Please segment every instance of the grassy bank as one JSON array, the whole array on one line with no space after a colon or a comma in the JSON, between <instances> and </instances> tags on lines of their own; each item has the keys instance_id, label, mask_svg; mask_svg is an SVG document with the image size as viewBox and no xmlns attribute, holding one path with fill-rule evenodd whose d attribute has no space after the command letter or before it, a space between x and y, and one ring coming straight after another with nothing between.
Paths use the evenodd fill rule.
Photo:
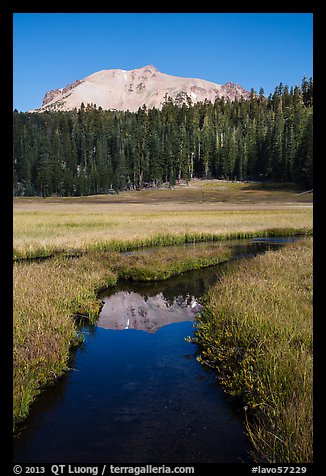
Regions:
<instances>
[{"instance_id":1,"label":"grassy bank","mask_svg":"<svg viewBox=\"0 0 326 476\"><path fill-rule=\"evenodd\" d=\"M186 247L172 251L162 249L152 255L122 255L117 252L104 252L90 253L72 259L63 255L41 262L23 262L14 264L14 422L22 420L27 416L31 404L35 399L44 385L55 379L68 369L68 364L71 347L80 343L74 315L86 317L93 321L97 318L101 308L101 302L96 295L96 290L114 285L119 278L143 280L154 280L165 279L191 269L197 269L216 264L229 258L229 249L222 245L219 249L207 247L199 250Z\"/></svg>"},{"instance_id":2,"label":"grassy bank","mask_svg":"<svg viewBox=\"0 0 326 476\"><path fill-rule=\"evenodd\" d=\"M239 397L248 408L247 429L255 449L256 461L283 463L312 462L312 238L305 238L280 250L264 254L249 260L227 264L225 273L208 295L205 310L198 319L195 339L201 350L199 361L214 368L222 385L230 395Z\"/></svg>"},{"instance_id":3,"label":"grassy bank","mask_svg":"<svg viewBox=\"0 0 326 476\"><path fill-rule=\"evenodd\" d=\"M258 184L247 184L213 180L211 181L193 181L190 186L172 190L151 190L139 192L125 192L115 196L52 198L45 199L22 197L14 199L14 259L21 259L51 256L59 252L75 252L117 250L124 250L147 246L254 236L264 236L277 227L279 234L293 232L297 230L312 231L312 217L311 194L299 195L296 190L282 186L272 188Z\"/></svg>"},{"instance_id":4,"label":"grassy bank","mask_svg":"<svg viewBox=\"0 0 326 476\"><path fill-rule=\"evenodd\" d=\"M70 259L58 258L40 263L24 263L14 264L13 274L14 280L14 312L13 316L14 334L14 354L13 358L14 372L14 422L24 419L28 413L30 405L38 394L42 386L55 379L66 370L71 347L81 342L73 317L74 313L96 316L100 308L100 304L96 299L95 288L116 283L116 275L108 269L104 270L101 264L87 256L78 259Z\"/></svg>"}]
</instances>

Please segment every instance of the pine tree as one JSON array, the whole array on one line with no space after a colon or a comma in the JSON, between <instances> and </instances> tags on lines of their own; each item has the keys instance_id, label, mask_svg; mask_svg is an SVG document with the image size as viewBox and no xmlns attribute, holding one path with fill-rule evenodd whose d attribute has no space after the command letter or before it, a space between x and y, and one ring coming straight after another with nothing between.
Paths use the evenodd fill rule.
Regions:
<instances>
[{"instance_id":1,"label":"pine tree","mask_svg":"<svg viewBox=\"0 0 326 476\"><path fill-rule=\"evenodd\" d=\"M313 185L313 115L310 113L307 118L304 128L302 136L297 150L295 158L295 177L297 182L308 189L312 189Z\"/></svg>"},{"instance_id":2,"label":"pine tree","mask_svg":"<svg viewBox=\"0 0 326 476\"><path fill-rule=\"evenodd\" d=\"M257 95L252 91L249 100L242 99L232 102L217 98L213 103L206 101L193 104L189 101L176 104L167 96L161 110L141 108L135 113L118 111L105 111L93 105L83 105L78 109L66 112L24 113L13 112L13 164L14 194L63 195L83 195L91 193L107 193L112 187L117 191L126 188L141 188L145 185L157 185L165 181L173 185L177 179L208 178L294 180L302 184L312 184L312 130L313 82L304 78L301 86L289 87L280 83L269 97L265 99L262 87Z\"/></svg>"}]
</instances>

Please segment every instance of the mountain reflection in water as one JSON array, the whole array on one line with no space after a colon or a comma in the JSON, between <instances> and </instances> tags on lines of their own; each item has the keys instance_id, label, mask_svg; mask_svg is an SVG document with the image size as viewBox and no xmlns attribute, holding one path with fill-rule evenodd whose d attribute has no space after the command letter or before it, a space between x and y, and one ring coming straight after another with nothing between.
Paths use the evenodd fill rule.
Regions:
<instances>
[{"instance_id":1,"label":"mountain reflection in water","mask_svg":"<svg viewBox=\"0 0 326 476\"><path fill-rule=\"evenodd\" d=\"M186 297L180 295L171 300L168 299L160 292L152 296L144 296L138 293L131 291L120 291L112 295L103 299L104 304L100 314L97 326L108 329L121 330L130 328L154 333L163 326L172 323L193 320L195 315L199 312L202 307L193 296L187 295Z\"/></svg>"},{"instance_id":2,"label":"mountain reflection in water","mask_svg":"<svg viewBox=\"0 0 326 476\"><path fill-rule=\"evenodd\" d=\"M18 464L68 463L87 464L91 461L97 464L109 462L116 465L160 464L231 463L250 462L249 455L250 446L244 430L242 403L230 399L219 386L214 373L199 364L196 359L197 347L184 338L193 334L193 320L204 301L205 294L218 280L228 262L218 266L189 272L165 281L149 282L136 282L120 281L115 287L98 292L98 298L105 302L97 326L84 326L84 345L76 351L69 364L73 370L62 377L52 386L43 391L31 407L30 413L14 439L14 462ZM269 240L228 242L234 258L250 256L283 246L278 237L273 237L273 244ZM199 248L208 244L196 244Z\"/></svg>"}]
</instances>

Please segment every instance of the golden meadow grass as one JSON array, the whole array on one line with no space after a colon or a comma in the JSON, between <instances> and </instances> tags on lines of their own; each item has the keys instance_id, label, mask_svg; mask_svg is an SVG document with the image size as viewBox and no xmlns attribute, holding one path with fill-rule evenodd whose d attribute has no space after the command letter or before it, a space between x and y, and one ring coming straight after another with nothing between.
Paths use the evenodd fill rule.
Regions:
<instances>
[{"instance_id":1,"label":"golden meadow grass","mask_svg":"<svg viewBox=\"0 0 326 476\"><path fill-rule=\"evenodd\" d=\"M166 204L83 204L56 204L32 202L14 207L14 258L24 258L50 255L58 251L79 251L103 249L123 249L154 244L169 244L188 241L200 241L221 238L262 235L271 228L307 230L312 230L312 207L275 207L271 209L266 205L261 205L255 209L250 206L228 207L227 211L221 205L180 204L176 203Z\"/></svg>"},{"instance_id":2,"label":"golden meadow grass","mask_svg":"<svg viewBox=\"0 0 326 476\"><path fill-rule=\"evenodd\" d=\"M312 230L312 194L300 194L294 189L284 185L235 183L219 180L193 180L188 187L180 187L174 190L147 190L140 192L123 192L118 195L82 197L52 198L34 198L22 197L14 199L14 258L26 258L48 256L61 251L73 251L122 249L159 244L163 245L188 241L196 241L211 240L220 237L232 237L261 234L272 228Z\"/></svg>"},{"instance_id":3,"label":"golden meadow grass","mask_svg":"<svg viewBox=\"0 0 326 476\"><path fill-rule=\"evenodd\" d=\"M312 339L312 238L306 238L277 251L271 251L251 259L227 265L225 274L209 293L204 312L199 316L195 339L202 351L199 360L215 369L224 388L232 395L240 397L249 408L249 415L254 415L254 419L248 418L247 429L256 451L255 457L257 461L283 463L312 462L312 419L313 415L312 386L313 370Z\"/></svg>"},{"instance_id":4,"label":"golden meadow grass","mask_svg":"<svg viewBox=\"0 0 326 476\"><path fill-rule=\"evenodd\" d=\"M151 191L124 193L114 196L75 197L42 199L25 197L14 199L14 258L24 259L14 264L14 420L18 421L25 418L33 401L43 386L67 370L71 346L80 342L73 314L77 314L97 318L101 303L96 299L96 289L114 284L119 276L129 279L164 279L187 270L210 265L227 258L227 248L218 253L209 249L198 251L173 251L163 247L156 255L122 256L117 250L130 249L153 244L168 244L272 234L312 233L312 216L311 195L298 195L295 190L284 187L278 189L252 184L238 184L221 181L194 181L191 187L177 190ZM26 258L54 256L44 262L30 262ZM274 281L278 277L273 275L270 284L270 293L274 292ZM72 259L67 256L75 252L82 254ZM285 308L284 321L291 310ZM298 254L298 264L301 260L301 250ZM262 301L269 305L266 295ZM269 331L267 323L264 328Z\"/></svg>"}]
</instances>

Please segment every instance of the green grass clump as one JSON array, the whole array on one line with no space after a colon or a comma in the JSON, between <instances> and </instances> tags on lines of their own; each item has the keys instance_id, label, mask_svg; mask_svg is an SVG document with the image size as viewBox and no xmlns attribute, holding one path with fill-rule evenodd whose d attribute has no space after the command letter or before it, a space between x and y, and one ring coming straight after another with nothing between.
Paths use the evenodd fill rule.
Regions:
<instances>
[{"instance_id":1,"label":"green grass clump","mask_svg":"<svg viewBox=\"0 0 326 476\"><path fill-rule=\"evenodd\" d=\"M229 394L240 398L248 408L247 430L255 449L254 459L259 462L290 463L307 463L312 461L312 238L306 238L276 251L271 251L252 259L228 264L225 273L208 295L205 309L197 319L195 338L201 352L198 358L202 363L214 368L222 385Z\"/></svg>"},{"instance_id":2,"label":"green grass clump","mask_svg":"<svg viewBox=\"0 0 326 476\"><path fill-rule=\"evenodd\" d=\"M133 256L132 260L128 259L119 264L118 274L120 278L136 281L152 281L165 280L169 278L183 273L190 270L194 270L216 265L230 258L231 252L225 247L221 247L220 251L214 248L208 249L198 250L190 256L191 252L185 253L185 250L161 250L150 259L143 255Z\"/></svg>"}]
</instances>

